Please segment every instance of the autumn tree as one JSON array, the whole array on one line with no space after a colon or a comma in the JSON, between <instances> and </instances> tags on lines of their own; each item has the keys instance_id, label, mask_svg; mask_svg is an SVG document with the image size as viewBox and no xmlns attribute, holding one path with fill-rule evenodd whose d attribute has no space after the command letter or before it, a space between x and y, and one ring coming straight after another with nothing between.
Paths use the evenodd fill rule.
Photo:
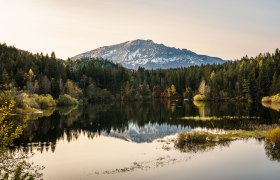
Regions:
<instances>
[{"instance_id":1,"label":"autumn tree","mask_svg":"<svg viewBox=\"0 0 280 180\"><path fill-rule=\"evenodd\" d=\"M200 83L199 88L200 89L198 89L200 94L207 96L210 92L210 87L207 85L206 84L205 80L202 80Z\"/></svg>"},{"instance_id":2,"label":"autumn tree","mask_svg":"<svg viewBox=\"0 0 280 180\"><path fill-rule=\"evenodd\" d=\"M183 96L186 98L191 99L193 95L192 93L192 89L190 87L186 87L185 92L184 90Z\"/></svg>"},{"instance_id":3,"label":"autumn tree","mask_svg":"<svg viewBox=\"0 0 280 180\"><path fill-rule=\"evenodd\" d=\"M174 96L176 93L176 88L174 84L172 84L170 90L171 90L171 94Z\"/></svg>"},{"instance_id":4,"label":"autumn tree","mask_svg":"<svg viewBox=\"0 0 280 180\"><path fill-rule=\"evenodd\" d=\"M160 86L159 85L155 85L154 87L153 85L152 96L155 98L159 98L161 93L160 90Z\"/></svg>"},{"instance_id":5,"label":"autumn tree","mask_svg":"<svg viewBox=\"0 0 280 180\"><path fill-rule=\"evenodd\" d=\"M79 99L80 98L82 94L82 90L76 85L75 86L74 82L68 79L65 84L64 89L64 93L69 95L77 99Z\"/></svg>"},{"instance_id":6,"label":"autumn tree","mask_svg":"<svg viewBox=\"0 0 280 180\"><path fill-rule=\"evenodd\" d=\"M28 72L25 74L26 84L27 91L32 94L33 94L35 90L34 88L34 84L35 76L33 70L30 68Z\"/></svg>"}]
</instances>

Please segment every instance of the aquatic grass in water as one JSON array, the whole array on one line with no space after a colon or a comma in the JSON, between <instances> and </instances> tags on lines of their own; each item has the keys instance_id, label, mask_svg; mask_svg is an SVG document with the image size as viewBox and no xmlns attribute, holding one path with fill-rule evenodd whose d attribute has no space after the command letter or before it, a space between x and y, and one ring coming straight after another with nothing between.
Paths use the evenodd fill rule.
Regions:
<instances>
[{"instance_id":1,"label":"aquatic grass in water","mask_svg":"<svg viewBox=\"0 0 280 180\"><path fill-rule=\"evenodd\" d=\"M260 119L260 117L256 116L220 116L222 117L214 116L204 116L206 117L198 116L187 116L183 117L180 117L176 119L184 120L188 120L203 121L217 120L232 119L232 120L237 119Z\"/></svg>"},{"instance_id":2,"label":"aquatic grass in water","mask_svg":"<svg viewBox=\"0 0 280 180\"><path fill-rule=\"evenodd\" d=\"M218 145L229 145L230 142L234 140L241 139L245 139L252 138L261 139L265 137L267 131L257 131L259 130L251 131L238 130L235 130L231 131L227 131L226 133L222 134L215 134L207 132L199 131L187 132L183 132L179 133L175 142L175 147L184 152L192 152L205 151L213 148Z\"/></svg>"},{"instance_id":3,"label":"aquatic grass in water","mask_svg":"<svg viewBox=\"0 0 280 180\"><path fill-rule=\"evenodd\" d=\"M175 147L179 149L184 152L192 152L205 151L210 149L220 144L225 144L231 141L233 139L231 139L227 136L220 134L214 134L207 132L201 132L195 131L193 132L185 132L179 133L176 141L175 142Z\"/></svg>"}]
</instances>

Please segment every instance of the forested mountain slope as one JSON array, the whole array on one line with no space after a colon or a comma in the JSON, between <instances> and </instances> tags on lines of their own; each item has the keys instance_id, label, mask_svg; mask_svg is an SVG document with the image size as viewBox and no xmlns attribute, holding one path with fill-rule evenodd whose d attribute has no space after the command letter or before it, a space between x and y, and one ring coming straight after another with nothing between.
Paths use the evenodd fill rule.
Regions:
<instances>
[{"instance_id":1,"label":"forested mountain slope","mask_svg":"<svg viewBox=\"0 0 280 180\"><path fill-rule=\"evenodd\" d=\"M82 90L83 94L81 98L91 99L95 100L96 96L110 95L124 99L141 99L145 97L166 98L183 96L188 98L199 93L204 94L210 99L227 99L231 98L255 101L260 99L264 96L276 94L280 92L280 53L278 49L272 54L260 54L254 58L244 57L239 61L229 62L222 64L217 64L197 66L193 66L185 68L168 69L146 70L140 67L136 70L130 70L118 65L102 59L61 60L56 58L53 52L51 56L40 54L34 54L1 44L0 47L0 69L1 73L0 80L2 89L10 89L14 86L20 90L27 90L32 87L35 93L42 94L50 94L57 98L59 94L65 93L65 83L69 80ZM29 74L31 68L32 72L32 79Z\"/></svg>"}]
</instances>

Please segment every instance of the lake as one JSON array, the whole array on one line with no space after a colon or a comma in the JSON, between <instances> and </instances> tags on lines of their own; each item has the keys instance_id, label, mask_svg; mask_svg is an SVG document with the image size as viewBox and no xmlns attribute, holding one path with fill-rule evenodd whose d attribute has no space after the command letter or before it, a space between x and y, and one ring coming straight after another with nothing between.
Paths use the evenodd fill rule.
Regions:
<instances>
[{"instance_id":1,"label":"lake","mask_svg":"<svg viewBox=\"0 0 280 180\"><path fill-rule=\"evenodd\" d=\"M105 105L89 105L82 107L75 107L59 109L50 109L42 115L29 116L30 120L21 137L16 142L17 147L13 150L17 153L21 152L31 154L27 160L35 165L44 166L43 172L43 179L152 179L156 178L165 179L258 179L280 179L280 154L266 148L264 140L258 139L237 140L230 143L209 148L203 151L191 152L182 152L174 147L174 141L177 133L184 131L206 131L218 133L223 133L227 130L250 130L255 127L264 126L278 126L280 122L280 113L274 110L257 105L250 104L219 102L201 103L185 101L155 101L144 103L128 103Z\"/></svg>"}]
</instances>

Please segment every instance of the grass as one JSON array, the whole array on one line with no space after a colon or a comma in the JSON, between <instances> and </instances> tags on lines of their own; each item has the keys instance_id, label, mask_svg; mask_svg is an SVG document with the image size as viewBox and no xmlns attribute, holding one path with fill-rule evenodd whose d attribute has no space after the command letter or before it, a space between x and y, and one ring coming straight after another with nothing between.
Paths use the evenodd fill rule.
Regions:
<instances>
[{"instance_id":1,"label":"grass","mask_svg":"<svg viewBox=\"0 0 280 180\"><path fill-rule=\"evenodd\" d=\"M175 142L175 147L179 149L184 152L193 152L204 151L214 147L219 144L226 143L232 141L226 136L221 136L217 134L213 134L208 132L199 132L193 131L195 132L185 132L179 133Z\"/></svg>"},{"instance_id":2,"label":"grass","mask_svg":"<svg viewBox=\"0 0 280 180\"><path fill-rule=\"evenodd\" d=\"M187 120L202 121L208 121L217 120L230 119L234 119L232 120L237 119L258 119L261 117L253 116L220 116L222 117L214 116L207 116L203 117L199 116L184 116L186 117L181 117L176 119Z\"/></svg>"},{"instance_id":3,"label":"grass","mask_svg":"<svg viewBox=\"0 0 280 180\"><path fill-rule=\"evenodd\" d=\"M248 131L240 130L233 130L231 131L227 131L226 133L222 134L215 134L207 132L196 131L188 132L183 132L179 133L175 142L175 147L179 149L184 152L192 152L205 151L210 149L218 145L227 145L232 141L239 139L247 139L252 138L261 139L266 137L267 131L263 130ZM280 127L279 129L279 145L280 143Z\"/></svg>"}]
</instances>

